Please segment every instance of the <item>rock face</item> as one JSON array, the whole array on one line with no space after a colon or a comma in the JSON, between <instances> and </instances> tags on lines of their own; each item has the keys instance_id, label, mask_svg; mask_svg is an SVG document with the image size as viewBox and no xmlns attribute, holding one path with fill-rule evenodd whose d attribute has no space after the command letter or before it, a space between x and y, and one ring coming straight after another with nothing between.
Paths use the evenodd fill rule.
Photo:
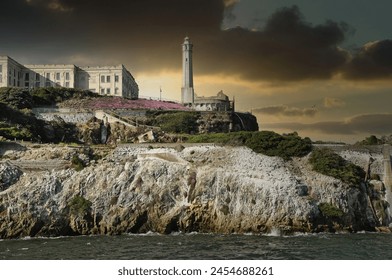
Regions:
<instances>
[{"instance_id":1,"label":"rock face","mask_svg":"<svg viewBox=\"0 0 392 280\"><path fill-rule=\"evenodd\" d=\"M349 187L339 180L313 172L305 158L284 162L281 158L259 155L245 147L223 147L211 145L207 146L188 146L183 149L159 148L154 149L138 146L119 146L100 161L93 161L85 168L78 172L70 168L42 171L21 171L10 163L0 162L1 183L7 187L0 190L0 238L10 238L24 236L50 236L63 235L141 233L150 231L168 233L175 231L194 232L244 233L249 232L260 233L278 229L284 233L346 230L351 231L374 229L377 223L367 199L367 192L364 186ZM342 212L341 216L331 216L320 211L320 204L328 204ZM374 190L383 188L373 181ZM377 211L382 211L382 207L377 207Z\"/></svg>"}]
</instances>

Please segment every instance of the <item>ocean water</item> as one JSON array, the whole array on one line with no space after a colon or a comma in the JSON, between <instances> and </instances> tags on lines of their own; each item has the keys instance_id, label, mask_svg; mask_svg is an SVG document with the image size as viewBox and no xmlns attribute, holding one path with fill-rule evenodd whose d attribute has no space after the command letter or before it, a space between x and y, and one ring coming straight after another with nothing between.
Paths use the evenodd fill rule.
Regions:
<instances>
[{"instance_id":1,"label":"ocean water","mask_svg":"<svg viewBox=\"0 0 392 280\"><path fill-rule=\"evenodd\" d=\"M164 235L154 234L110 236L89 236L46 238L31 238L8 240L0 240L0 259L33 260L39 260L48 259L52 260L65 259L79 260L102 259L106 260L153 259L253 259L280 260L310 260L314 259L325 260L392 260L392 234L370 233L358 233L356 234L312 234L288 236L242 235L196 234L178 234Z\"/></svg>"}]
</instances>

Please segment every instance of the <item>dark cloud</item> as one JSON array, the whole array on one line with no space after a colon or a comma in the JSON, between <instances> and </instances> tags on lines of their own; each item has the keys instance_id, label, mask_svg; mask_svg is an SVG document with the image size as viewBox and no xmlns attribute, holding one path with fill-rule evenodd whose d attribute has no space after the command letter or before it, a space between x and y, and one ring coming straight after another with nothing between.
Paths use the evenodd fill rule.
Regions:
<instances>
[{"instance_id":1,"label":"dark cloud","mask_svg":"<svg viewBox=\"0 0 392 280\"><path fill-rule=\"evenodd\" d=\"M369 43L362 47L359 51L352 59L345 69L345 77L352 79L367 79L388 78L392 77L392 40L383 40Z\"/></svg>"},{"instance_id":2,"label":"dark cloud","mask_svg":"<svg viewBox=\"0 0 392 280\"><path fill-rule=\"evenodd\" d=\"M344 70L347 77L364 77L367 69L372 70L372 77L389 75L391 67L390 56L386 63L383 59L389 55L390 41L376 43L372 48L363 49L347 66L350 56L348 52L338 47L342 43L349 32L348 24L329 21L319 25L313 25L305 21L297 6L281 9L273 13L262 30L250 30L240 27L228 30L221 30L223 20L233 16L232 11L238 1L234 0L108 0L1 0L0 5L0 53L32 58L28 63L58 63L60 59L77 55L82 61L93 61L97 64L105 63L109 60L115 63L123 63L134 72L159 71L166 69L179 70L181 66L181 44L185 36L189 36L194 43L194 60L195 74L225 74L240 75L243 79L256 80L294 81L309 79L328 79Z\"/></svg>"},{"instance_id":3,"label":"dark cloud","mask_svg":"<svg viewBox=\"0 0 392 280\"><path fill-rule=\"evenodd\" d=\"M336 46L344 40L347 25L329 21L322 25L314 26L305 22L298 8L296 6L289 8L283 8L274 13L269 19L264 30L252 31L239 27L221 32L206 45L200 45L203 60L200 68L205 73L211 72L238 73L248 79L263 80L292 80L315 79L326 79L332 77L346 62L348 57L347 53Z\"/></svg>"},{"instance_id":4,"label":"dark cloud","mask_svg":"<svg viewBox=\"0 0 392 280\"><path fill-rule=\"evenodd\" d=\"M270 106L261 108L253 109L252 112L257 113L269 115L280 115L294 117L306 116L307 117L312 117L316 115L317 111L315 108L306 108L302 109L294 107L290 107L283 105L280 105L276 106Z\"/></svg>"},{"instance_id":5,"label":"dark cloud","mask_svg":"<svg viewBox=\"0 0 392 280\"><path fill-rule=\"evenodd\" d=\"M384 134L384 135L392 133L392 114L369 114L365 115L361 115L353 117L345 121L339 121L319 122L310 124L298 123L283 123L265 124L264 127L268 129L282 129L316 131L321 132L327 134L334 134L353 135L358 133L379 134Z\"/></svg>"}]
</instances>

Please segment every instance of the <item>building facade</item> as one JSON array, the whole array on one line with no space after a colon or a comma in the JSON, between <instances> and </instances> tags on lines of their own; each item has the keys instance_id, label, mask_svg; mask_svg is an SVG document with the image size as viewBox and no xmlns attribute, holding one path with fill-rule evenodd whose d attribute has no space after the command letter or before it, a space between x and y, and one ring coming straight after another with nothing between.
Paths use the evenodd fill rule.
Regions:
<instances>
[{"instance_id":1,"label":"building facade","mask_svg":"<svg viewBox=\"0 0 392 280\"><path fill-rule=\"evenodd\" d=\"M23 65L8 56L0 56L0 87L24 87L29 88L56 87L76 88L88 90L104 95L117 96L134 99L137 99L139 94L139 88L134 78L124 65L96 67L80 67L73 65Z\"/></svg>"}]
</instances>

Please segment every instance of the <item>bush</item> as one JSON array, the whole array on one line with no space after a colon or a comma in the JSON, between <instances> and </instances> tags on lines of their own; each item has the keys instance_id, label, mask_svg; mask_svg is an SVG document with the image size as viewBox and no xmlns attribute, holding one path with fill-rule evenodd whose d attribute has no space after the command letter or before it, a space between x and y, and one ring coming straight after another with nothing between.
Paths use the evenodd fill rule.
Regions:
<instances>
[{"instance_id":1,"label":"bush","mask_svg":"<svg viewBox=\"0 0 392 280\"><path fill-rule=\"evenodd\" d=\"M190 134L192 133L196 133L198 128L197 124L198 112L174 112L172 113L167 113L156 116L155 120L153 124L160 127L164 131L174 133L186 133Z\"/></svg>"},{"instance_id":2,"label":"bush","mask_svg":"<svg viewBox=\"0 0 392 280\"><path fill-rule=\"evenodd\" d=\"M327 218L339 218L343 216L344 212L340 209L331 204L327 203L320 203L318 207L323 216Z\"/></svg>"},{"instance_id":3,"label":"bush","mask_svg":"<svg viewBox=\"0 0 392 280\"><path fill-rule=\"evenodd\" d=\"M309 161L311 163L313 170L320 173L325 175L334 177L343 181L351 186L358 186L363 181L365 177L365 173L363 169L356 165L352 163L347 161L340 156L329 149L325 148L314 150L311 155Z\"/></svg>"},{"instance_id":4,"label":"bush","mask_svg":"<svg viewBox=\"0 0 392 280\"><path fill-rule=\"evenodd\" d=\"M3 87L5 88L0 88L0 102L2 102L15 109L22 109L26 108L31 109L33 106L33 101L28 89L23 88L7 87Z\"/></svg>"},{"instance_id":5,"label":"bush","mask_svg":"<svg viewBox=\"0 0 392 280\"><path fill-rule=\"evenodd\" d=\"M96 97L99 95L86 90L81 90L69 88L55 88L52 87L48 88L42 88L32 89L30 92L32 98L35 106L44 106L53 105L60 102L71 99L79 99L89 97Z\"/></svg>"},{"instance_id":6,"label":"bush","mask_svg":"<svg viewBox=\"0 0 392 280\"><path fill-rule=\"evenodd\" d=\"M90 212L91 210L92 202L79 195L74 196L68 205L69 209L70 207L70 212L75 215L79 215L84 216Z\"/></svg>"},{"instance_id":7,"label":"bush","mask_svg":"<svg viewBox=\"0 0 392 280\"><path fill-rule=\"evenodd\" d=\"M188 138L188 142L201 143L217 143L233 145L244 145L250 148L256 152L271 156L278 156L288 160L292 157L301 157L307 155L312 149L311 139L299 137L297 133L288 134L283 136L271 131L258 131L256 132L244 132L222 133L211 134L191 136Z\"/></svg>"},{"instance_id":8,"label":"bush","mask_svg":"<svg viewBox=\"0 0 392 280\"><path fill-rule=\"evenodd\" d=\"M76 171L80 171L84 169L85 165L83 161L76 155L73 155L72 160L71 159L72 166Z\"/></svg>"},{"instance_id":9,"label":"bush","mask_svg":"<svg viewBox=\"0 0 392 280\"><path fill-rule=\"evenodd\" d=\"M297 133L293 133L286 135L280 135L274 132L270 131L264 131L260 132L252 133L252 137L246 140L245 145L252 149L256 152L271 156L278 156L283 158L288 159L292 157L301 157L307 155L312 149L312 145L311 140L307 137L303 139L299 137Z\"/></svg>"},{"instance_id":10,"label":"bush","mask_svg":"<svg viewBox=\"0 0 392 280\"><path fill-rule=\"evenodd\" d=\"M363 140L359 142L358 142L354 145L374 145L383 144L381 139L379 139L374 135L370 135L372 136L367 137Z\"/></svg>"}]
</instances>

